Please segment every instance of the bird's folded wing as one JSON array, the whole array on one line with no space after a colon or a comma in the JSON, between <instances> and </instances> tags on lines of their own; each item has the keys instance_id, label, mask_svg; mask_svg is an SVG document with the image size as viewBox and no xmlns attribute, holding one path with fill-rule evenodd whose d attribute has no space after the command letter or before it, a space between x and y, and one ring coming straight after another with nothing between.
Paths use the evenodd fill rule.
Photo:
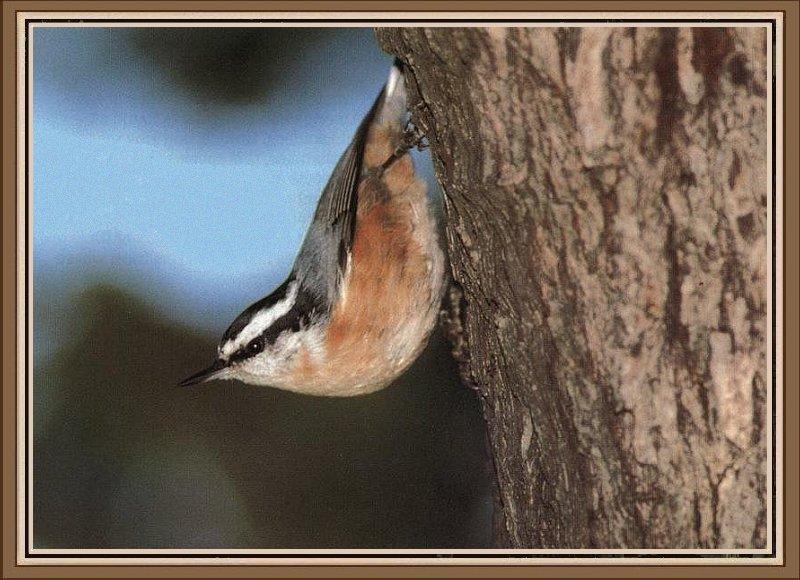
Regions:
<instances>
[{"instance_id":1,"label":"bird's folded wing","mask_svg":"<svg viewBox=\"0 0 800 580\"><path fill-rule=\"evenodd\" d=\"M383 99L384 91L381 92L360 124L353 138L337 163L323 191L312 223L295 264L295 270L306 288L330 306L333 301L337 287L345 271L352 246L357 207L357 190L361 180L364 151L370 128Z\"/></svg>"}]
</instances>

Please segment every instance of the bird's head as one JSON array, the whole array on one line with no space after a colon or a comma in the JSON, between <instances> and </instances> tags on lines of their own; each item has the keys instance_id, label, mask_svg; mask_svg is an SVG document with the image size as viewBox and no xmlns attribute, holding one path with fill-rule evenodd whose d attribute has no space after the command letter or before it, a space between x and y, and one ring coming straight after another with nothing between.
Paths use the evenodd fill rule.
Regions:
<instances>
[{"instance_id":1,"label":"bird's head","mask_svg":"<svg viewBox=\"0 0 800 580\"><path fill-rule=\"evenodd\" d=\"M180 386L188 386L216 379L236 379L253 385L274 385L291 367L300 348L314 338L317 330L316 326L318 309L309 295L305 293L296 279L290 278L271 294L248 307L233 322L225 332L219 344L215 361L208 367L181 382Z\"/></svg>"}]
</instances>

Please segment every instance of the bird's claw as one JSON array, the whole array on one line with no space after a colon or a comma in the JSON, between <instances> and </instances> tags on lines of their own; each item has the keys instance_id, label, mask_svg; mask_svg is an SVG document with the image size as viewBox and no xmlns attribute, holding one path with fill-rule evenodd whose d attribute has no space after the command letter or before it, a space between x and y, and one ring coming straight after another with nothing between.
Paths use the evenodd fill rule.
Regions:
<instances>
[{"instance_id":1,"label":"bird's claw","mask_svg":"<svg viewBox=\"0 0 800 580\"><path fill-rule=\"evenodd\" d=\"M421 129L410 120L409 120L405 127L403 135L403 143L407 148L409 150L415 148L419 151L422 151L430 146L429 141Z\"/></svg>"}]
</instances>

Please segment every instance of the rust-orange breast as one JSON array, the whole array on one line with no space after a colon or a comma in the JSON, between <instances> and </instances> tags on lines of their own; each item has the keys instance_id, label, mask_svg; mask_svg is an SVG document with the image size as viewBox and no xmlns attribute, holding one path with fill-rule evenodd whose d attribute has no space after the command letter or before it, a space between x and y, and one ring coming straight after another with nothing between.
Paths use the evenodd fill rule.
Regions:
<instances>
[{"instance_id":1,"label":"rust-orange breast","mask_svg":"<svg viewBox=\"0 0 800 580\"><path fill-rule=\"evenodd\" d=\"M356 392L369 392L380 388L393 379L413 361L424 346L437 316L443 265L435 225L429 211L425 186L415 176L411 158L407 154L389 167L380 180L368 177L360 185L352 251L342 287L341 297L334 308L317 357L308 349L302 351L295 366L293 381L306 381L308 390L326 394L358 394L353 392L341 392L349 383ZM377 127L371 131L365 154L365 167L370 168L382 164L395 149L390 137L393 128Z\"/></svg>"}]
</instances>

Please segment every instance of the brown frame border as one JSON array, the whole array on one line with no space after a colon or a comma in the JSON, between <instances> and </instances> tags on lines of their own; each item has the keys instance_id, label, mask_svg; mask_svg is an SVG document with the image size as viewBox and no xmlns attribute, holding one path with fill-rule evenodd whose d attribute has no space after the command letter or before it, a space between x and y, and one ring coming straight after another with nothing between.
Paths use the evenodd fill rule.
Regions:
<instances>
[{"instance_id":1,"label":"brown frame border","mask_svg":"<svg viewBox=\"0 0 800 580\"><path fill-rule=\"evenodd\" d=\"M798 552L786 548L798 545L798 423L784 422L784 566L288 566L283 565L213 566L16 566L16 11L628 11L739 12L784 12L784 408L790 412L798 409L798 358L785 356L787 352L798 352L798 306L796 299L787 301L786 296L798 296L798 270L796 260L787 264L786 255L798 255L798 164L785 162L798 159L798 17L800 4L796 1L766 1L754 5L750 2L611 1L599 3L587 1L558 2L252 2L252 1L213 2L53 1L3 1L3 577L227 577L293 576L310 577L426 576L425 577L527 577L532 575L569 576L634 577L646 574L660 577L682 577L695 572L707 577L799 577Z\"/></svg>"}]
</instances>

